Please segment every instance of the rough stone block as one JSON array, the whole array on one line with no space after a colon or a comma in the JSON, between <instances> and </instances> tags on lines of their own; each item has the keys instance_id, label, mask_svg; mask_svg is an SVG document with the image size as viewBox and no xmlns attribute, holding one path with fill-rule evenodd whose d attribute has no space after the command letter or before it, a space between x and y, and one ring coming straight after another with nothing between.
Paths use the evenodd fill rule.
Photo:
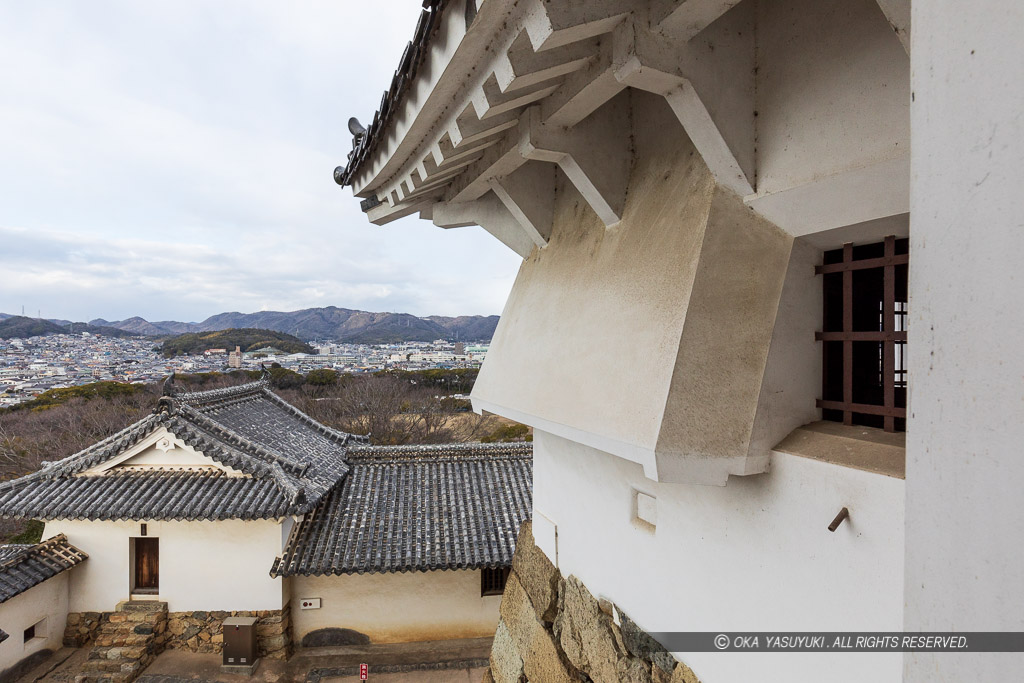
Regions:
<instances>
[{"instance_id":1,"label":"rough stone block","mask_svg":"<svg viewBox=\"0 0 1024 683\"><path fill-rule=\"evenodd\" d=\"M490 657L490 666L489 670L495 683L520 683L525 677L523 669L523 661L519 653L517 645L504 621L499 622L493 642Z\"/></svg>"},{"instance_id":2,"label":"rough stone block","mask_svg":"<svg viewBox=\"0 0 1024 683\"><path fill-rule=\"evenodd\" d=\"M695 673L685 664L679 661L671 677L671 683L701 683Z\"/></svg>"},{"instance_id":3,"label":"rough stone block","mask_svg":"<svg viewBox=\"0 0 1024 683\"><path fill-rule=\"evenodd\" d=\"M278 635L265 638L258 638L258 646L268 652L276 651L284 647L286 643L285 637L282 635Z\"/></svg>"},{"instance_id":4,"label":"rough stone block","mask_svg":"<svg viewBox=\"0 0 1024 683\"><path fill-rule=\"evenodd\" d=\"M257 623L256 627L257 637L263 637L276 636L284 633L284 627L279 621L276 623Z\"/></svg>"},{"instance_id":5,"label":"rough stone block","mask_svg":"<svg viewBox=\"0 0 1024 683\"><path fill-rule=\"evenodd\" d=\"M571 664L588 675L597 683L627 680L643 683L649 683L651 679L649 668L641 659L630 656L623 646L618 628L607 614L602 612L597 601L575 576L571 576L564 581L559 599L559 611L555 623L555 631L562 649Z\"/></svg>"},{"instance_id":6,"label":"rough stone block","mask_svg":"<svg viewBox=\"0 0 1024 683\"><path fill-rule=\"evenodd\" d=\"M671 675L676 667L677 660L666 649L625 614L619 611L620 631L625 648L634 656L651 661L660 667L664 673Z\"/></svg>"},{"instance_id":7,"label":"rough stone block","mask_svg":"<svg viewBox=\"0 0 1024 683\"><path fill-rule=\"evenodd\" d=\"M526 521L521 526L512 563L513 572L519 576L540 621L550 625L554 620L557 609L558 585L560 578L560 573L543 552L535 544L532 533L532 522Z\"/></svg>"},{"instance_id":8,"label":"rough stone block","mask_svg":"<svg viewBox=\"0 0 1024 683\"><path fill-rule=\"evenodd\" d=\"M125 647L121 652L121 658L128 659L133 659L137 660L142 658L146 653L146 648L142 646Z\"/></svg>"},{"instance_id":9,"label":"rough stone block","mask_svg":"<svg viewBox=\"0 0 1024 683\"><path fill-rule=\"evenodd\" d=\"M553 635L538 618L526 592L517 575L513 573L509 576L500 610L501 616L523 661L523 670L529 681L568 681L575 680L575 672L568 667Z\"/></svg>"}]
</instances>

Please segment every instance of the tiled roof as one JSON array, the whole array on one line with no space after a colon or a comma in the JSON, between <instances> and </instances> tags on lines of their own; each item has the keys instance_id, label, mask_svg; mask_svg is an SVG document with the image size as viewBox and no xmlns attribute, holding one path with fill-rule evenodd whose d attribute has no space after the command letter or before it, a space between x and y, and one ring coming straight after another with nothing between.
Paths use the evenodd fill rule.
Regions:
<instances>
[{"instance_id":1,"label":"tiled roof","mask_svg":"<svg viewBox=\"0 0 1024 683\"><path fill-rule=\"evenodd\" d=\"M23 487L14 495L0 503L0 515L47 519L114 520L179 520L259 519L280 517L292 513L292 503L272 479L230 476L215 470L193 471L139 471L117 472L101 476L74 476L40 480L35 485Z\"/></svg>"},{"instance_id":2,"label":"tiled roof","mask_svg":"<svg viewBox=\"0 0 1024 683\"><path fill-rule=\"evenodd\" d=\"M5 558L0 561L0 603L5 602L50 578L77 565L88 558L87 554L69 544L65 536L61 534L34 546L17 546L17 552L5 552L0 557Z\"/></svg>"},{"instance_id":3,"label":"tiled roof","mask_svg":"<svg viewBox=\"0 0 1024 683\"><path fill-rule=\"evenodd\" d=\"M362 443L362 439L324 427L273 394L265 380L212 391L165 395L155 413L114 435L66 459L45 465L39 472L0 484L0 516L46 519L255 519L307 513L349 470L344 458L348 443ZM161 427L213 460L244 475L231 477L219 472L181 471L110 471L98 476L87 471L120 455Z\"/></svg>"},{"instance_id":4,"label":"tiled roof","mask_svg":"<svg viewBox=\"0 0 1024 683\"><path fill-rule=\"evenodd\" d=\"M4 545L0 545L0 565L1 565L13 557L19 554L26 549L33 547L32 544L6 544Z\"/></svg>"},{"instance_id":5,"label":"tiled roof","mask_svg":"<svg viewBox=\"0 0 1024 683\"><path fill-rule=\"evenodd\" d=\"M348 185L360 166L375 150L391 122L392 117L398 109L428 52L429 44L439 25L439 20L449 0L423 0L423 8L415 29L413 39L407 45L403 53L388 90L383 95L380 106L367 128L366 132L354 147L345 167L338 167L334 173L335 181L340 185Z\"/></svg>"},{"instance_id":6,"label":"tiled roof","mask_svg":"<svg viewBox=\"0 0 1024 683\"><path fill-rule=\"evenodd\" d=\"M415 571L510 566L519 525L530 516L532 508L532 444L519 443L498 444L455 444L439 446L361 447L349 449L350 474L326 499L293 530L283 557L276 561L270 575L275 576Z\"/></svg>"}]
</instances>

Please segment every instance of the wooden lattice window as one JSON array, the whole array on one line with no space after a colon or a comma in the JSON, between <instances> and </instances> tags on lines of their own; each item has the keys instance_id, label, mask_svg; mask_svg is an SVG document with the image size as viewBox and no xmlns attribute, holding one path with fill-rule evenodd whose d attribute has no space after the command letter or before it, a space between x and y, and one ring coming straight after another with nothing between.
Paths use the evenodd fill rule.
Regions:
<instances>
[{"instance_id":1,"label":"wooden lattice window","mask_svg":"<svg viewBox=\"0 0 1024 683\"><path fill-rule=\"evenodd\" d=\"M845 244L842 248L825 252L823 264L816 267L816 273L822 274L824 295L823 328L815 337L823 343L823 397L817 401L824 419L883 428L887 431L905 431L907 380L906 361L909 241L889 236L882 242L863 245Z\"/></svg>"},{"instance_id":2,"label":"wooden lattice window","mask_svg":"<svg viewBox=\"0 0 1024 683\"><path fill-rule=\"evenodd\" d=\"M499 568L483 568L481 572L481 596L496 595L502 595L510 572L510 567Z\"/></svg>"}]
</instances>

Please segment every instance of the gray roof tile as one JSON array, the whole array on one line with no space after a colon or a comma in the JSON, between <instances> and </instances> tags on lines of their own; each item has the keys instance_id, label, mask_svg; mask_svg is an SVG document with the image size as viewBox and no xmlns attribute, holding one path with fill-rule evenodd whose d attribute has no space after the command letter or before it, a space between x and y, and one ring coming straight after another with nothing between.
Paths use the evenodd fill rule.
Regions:
<instances>
[{"instance_id":1,"label":"gray roof tile","mask_svg":"<svg viewBox=\"0 0 1024 683\"><path fill-rule=\"evenodd\" d=\"M344 481L294 530L283 555L270 571L273 576L395 572L510 566L520 524L530 517L532 506L532 444L453 444L438 446L363 447L350 449L348 458L352 469Z\"/></svg>"},{"instance_id":2,"label":"gray roof tile","mask_svg":"<svg viewBox=\"0 0 1024 683\"><path fill-rule=\"evenodd\" d=\"M379 107L368 126L366 132L354 147L346 165L335 170L335 181L340 185L349 184L355 174L373 153L385 135L393 117L400 109L406 95L430 49L430 42L440 26L440 19L445 8L449 4L449 0L424 0L423 7L411 40L403 52L388 89L384 93Z\"/></svg>"},{"instance_id":3,"label":"gray roof tile","mask_svg":"<svg viewBox=\"0 0 1024 683\"><path fill-rule=\"evenodd\" d=\"M0 546L0 603L5 602L50 578L77 565L88 558L87 554L69 544L65 536L61 534L36 545L22 546Z\"/></svg>"},{"instance_id":4,"label":"gray roof tile","mask_svg":"<svg viewBox=\"0 0 1024 683\"><path fill-rule=\"evenodd\" d=\"M273 394L266 380L229 388L164 396L154 413L114 435L64 460L45 464L41 471L0 484L0 516L45 519L254 519L306 513L349 471L345 459L346 446L364 441L321 425ZM244 473L243 477L227 476L219 472L173 471L113 471L98 476L84 474L87 470L118 456L161 427L218 463Z\"/></svg>"}]
</instances>

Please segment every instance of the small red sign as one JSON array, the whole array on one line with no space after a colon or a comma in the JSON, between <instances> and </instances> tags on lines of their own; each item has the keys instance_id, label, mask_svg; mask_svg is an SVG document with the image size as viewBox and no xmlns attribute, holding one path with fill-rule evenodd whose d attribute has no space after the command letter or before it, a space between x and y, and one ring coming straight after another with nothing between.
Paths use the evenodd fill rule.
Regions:
<instances>
[{"instance_id":1,"label":"small red sign","mask_svg":"<svg viewBox=\"0 0 1024 683\"><path fill-rule=\"evenodd\" d=\"M368 668L367 664L363 663L364 664L360 664L360 680L368 680Z\"/></svg>"}]
</instances>

